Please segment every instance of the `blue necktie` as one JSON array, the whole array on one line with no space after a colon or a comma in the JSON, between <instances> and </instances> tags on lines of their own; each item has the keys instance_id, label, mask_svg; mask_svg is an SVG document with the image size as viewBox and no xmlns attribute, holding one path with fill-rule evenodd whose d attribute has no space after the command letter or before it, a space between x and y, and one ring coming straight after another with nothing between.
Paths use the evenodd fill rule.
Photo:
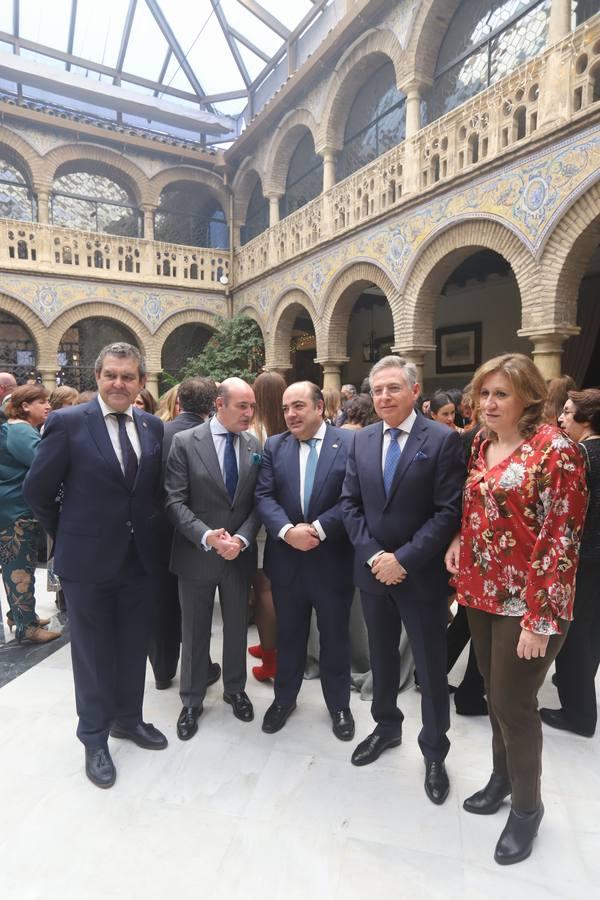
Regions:
<instances>
[{"instance_id":1,"label":"blue necktie","mask_svg":"<svg viewBox=\"0 0 600 900\"><path fill-rule=\"evenodd\" d=\"M138 459L132 444L127 433L126 424L128 416L124 413L114 413L118 423L119 435L119 440L121 449L125 482L129 490L133 490L138 468Z\"/></svg>"},{"instance_id":2,"label":"blue necktie","mask_svg":"<svg viewBox=\"0 0 600 900\"><path fill-rule=\"evenodd\" d=\"M310 448L306 464L304 486L304 504L303 508L305 520L307 519L310 500L313 488L318 459L318 455L316 450L317 438L313 438L304 442L310 446Z\"/></svg>"},{"instance_id":3,"label":"blue necktie","mask_svg":"<svg viewBox=\"0 0 600 900\"><path fill-rule=\"evenodd\" d=\"M397 465L401 455L401 451L397 439L401 432L400 428L389 428L388 431L390 438L390 442L385 459L383 474L383 480L386 497L389 495Z\"/></svg>"},{"instance_id":4,"label":"blue necktie","mask_svg":"<svg viewBox=\"0 0 600 900\"><path fill-rule=\"evenodd\" d=\"M231 432L227 432L226 437L226 443L224 457L224 466L225 484L230 497L233 501L238 481L238 468L234 445L236 434Z\"/></svg>"}]
</instances>

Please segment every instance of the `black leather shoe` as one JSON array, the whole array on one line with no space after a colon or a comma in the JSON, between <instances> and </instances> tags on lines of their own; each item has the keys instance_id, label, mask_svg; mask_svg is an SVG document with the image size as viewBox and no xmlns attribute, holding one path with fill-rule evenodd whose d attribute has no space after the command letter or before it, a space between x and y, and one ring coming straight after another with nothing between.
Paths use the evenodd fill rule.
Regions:
<instances>
[{"instance_id":1,"label":"black leather shoe","mask_svg":"<svg viewBox=\"0 0 600 900\"><path fill-rule=\"evenodd\" d=\"M214 684L220 679L221 675L221 666L215 662L210 662L208 672L207 686L210 686Z\"/></svg>"},{"instance_id":2,"label":"black leather shoe","mask_svg":"<svg viewBox=\"0 0 600 900\"><path fill-rule=\"evenodd\" d=\"M191 739L196 733L198 729L197 721L202 712L202 706L198 707L188 707L184 706L182 709L177 721L177 734L179 739L183 741Z\"/></svg>"},{"instance_id":3,"label":"black leather shoe","mask_svg":"<svg viewBox=\"0 0 600 900\"><path fill-rule=\"evenodd\" d=\"M333 733L339 740L346 741L353 739L355 732L355 723L351 712L349 708L346 708L336 711L331 714L333 725Z\"/></svg>"},{"instance_id":4,"label":"black leather shoe","mask_svg":"<svg viewBox=\"0 0 600 900\"><path fill-rule=\"evenodd\" d=\"M232 706L235 717L244 722L249 722L253 720L254 716L253 706L245 691L232 694L228 693L223 693L223 700Z\"/></svg>"},{"instance_id":5,"label":"black leather shoe","mask_svg":"<svg viewBox=\"0 0 600 900\"><path fill-rule=\"evenodd\" d=\"M110 788L114 785L116 778L116 771L109 752L107 748L94 749L86 748L85 753L85 764L86 774L90 781L98 787L104 789Z\"/></svg>"},{"instance_id":6,"label":"black leather shoe","mask_svg":"<svg viewBox=\"0 0 600 900\"><path fill-rule=\"evenodd\" d=\"M594 737L595 730L581 729L573 725L568 719L563 709L540 708L539 712L542 721L546 724L554 728L571 732L580 736L589 737Z\"/></svg>"},{"instance_id":7,"label":"black leather shoe","mask_svg":"<svg viewBox=\"0 0 600 900\"><path fill-rule=\"evenodd\" d=\"M172 679L157 679L155 682L155 686L157 690L165 690L169 688L172 684Z\"/></svg>"},{"instance_id":8,"label":"black leather shoe","mask_svg":"<svg viewBox=\"0 0 600 900\"><path fill-rule=\"evenodd\" d=\"M501 865L510 865L524 860L531 855L534 840L537 835L540 824L544 814L544 807L541 803L539 809L531 813L522 813L512 808L505 827L498 841L494 855L495 861Z\"/></svg>"},{"instance_id":9,"label":"black leather shoe","mask_svg":"<svg viewBox=\"0 0 600 900\"><path fill-rule=\"evenodd\" d=\"M440 762L425 760L426 770L426 775L424 784L426 793L430 800L435 804L440 805L444 803L449 793L450 784L444 762Z\"/></svg>"},{"instance_id":10,"label":"black leather shoe","mask_svg":"<svg viewBox=\"0 0 600 900\"><path fill-rule=\"evenodd\" d=\"M482 696L478 697L473 697L461 695L460 691L456 691L454 698L454 703L457 714L467 716L488 716L488 707L486 699Z\"/></svg>"},{"instance_id":11,"label":"black leather shoe","mask_svg":"<svg viewBox=\"0 0 600 900\"><path fill-rule=\"evenodd\" d=\"M128 728L122 727L116 724L110 729L110 736L114 738L125 739L133 741L137 746L144 749L159 750L165 749L168 744L167 738L156 728L150 723L141 722L132 728Z\"/></svg>"},{"instance_id":12,"label":"black leather shoe","mask_svg":"<svg viewBox=\"0 0 600 900\"><path fill-rule=\"evenodd\" d=\"M290 706L285 707L274 701L268 709L265 714L262 725L263 732L271 734L275 733L282 729L289 717L296 708L295 702Z\"/></svg>"},{"instance_id":13,"label":"black leather shoe","mask_svg":"<svg viewBox=\"0 0 600 900\"><path fill-rule=\"evenodd\" d=\"M353 765L358 766L368 765L378 759L381 754L386 750L400 745L402 741L401 733L397 738L387 738L376 733L372 733L356 747L352 754L351 761Z\"/></svg>"},{"instance_id":14,"label":"black leather shoe","mask_svg":"<svg viewBox=\"0 0 600 900\"><path fill-rule=\"evenodd\" d=\"M493 772L487 785L483 788L464 800L463 804L463 808L470 813L481 815L490 815L496 813L500 808L503 802L511 793L511 785L509 780L505 775L499 774Z\"/></svg>"}]
</instances>

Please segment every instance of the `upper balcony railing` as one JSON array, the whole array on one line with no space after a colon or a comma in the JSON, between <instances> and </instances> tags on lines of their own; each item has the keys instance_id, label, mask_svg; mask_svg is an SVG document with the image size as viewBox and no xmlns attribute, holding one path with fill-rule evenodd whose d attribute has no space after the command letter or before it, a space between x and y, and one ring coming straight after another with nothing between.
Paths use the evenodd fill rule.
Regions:
<instances>
[{"instance_id":1,"label":"upper balcony railing","mask_svg":"<svg viewBox=\"0 0 600 900\"><path fill-rule=\"evenodd\" d=\"M240 284L312 248L407 202L502 155L526 138L534 139L536 132L547 134L550 129L579 117L600 101L600 13L585 23L562 41L525 63L508 76L382 155L235 251L234 258L235 285ZM549 75L549 63L551 56L560 64L559 83Z\"/></svg>"},{"instance_id":2,"label":"upper balcony railing","mask_svg":"<svg viewBox=\"0 0 600 900\"><path fill-rule=\"evenodd\" d=\"M90 232L31 222L0 219L0 268L38 272L42 271L60 275L81 276L128 283L159 284L165 287L192 287L204 290L224 291L219 279L230 274L230 252L226 250L199 248L104 233Z\"/></svg>"}]
</instances>

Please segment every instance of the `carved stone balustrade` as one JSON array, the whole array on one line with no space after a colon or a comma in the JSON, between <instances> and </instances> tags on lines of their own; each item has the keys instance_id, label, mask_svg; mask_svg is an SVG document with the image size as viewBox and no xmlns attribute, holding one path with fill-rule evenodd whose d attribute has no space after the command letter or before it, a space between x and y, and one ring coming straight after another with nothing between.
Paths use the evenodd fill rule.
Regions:
<instances>
[{"instance_id":1,"label":"carved stone balustrade","mask_svg":"<svg viewBox=\"0 0 600 900\"><path fill-rule=\"evenodd\" d=\"M38 223L0 219L0 267L21 271L47 272L60 275L76 275L117 281L161 284L170 286L195 287L222 292L221 276L230 276L230 251L185 246L103 233L89 232Z\"/></svg>"},{"instance_id":2,"label":"carved stone balustrade","mask_svg":"<svg viewBox=\"0 0 600 900\"><path fill-rule=\"evenodd\" d=\"M506 154L521 144L530 144L548 135L556 127L584 117L600 102L600 14L596 14L567 36L496 83L343 180L236 251L234 257L237 286L353 228L359 227L431 190Z\"/></svg>"}]
</instances>

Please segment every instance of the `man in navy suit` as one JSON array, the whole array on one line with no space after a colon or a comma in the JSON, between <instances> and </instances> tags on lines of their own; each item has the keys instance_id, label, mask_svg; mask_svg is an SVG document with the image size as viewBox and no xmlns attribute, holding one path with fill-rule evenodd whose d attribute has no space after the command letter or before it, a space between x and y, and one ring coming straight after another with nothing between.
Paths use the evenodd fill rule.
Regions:
<instances>
[{"instance_id":1,"label":"man in navy suit","mask_svg":"<svg viewBox=\"0 0 600 900\"><path fill-rule=\"evenodd\" d=\"M342 498L345 524L355 551L355 582L360 589L368 632L373 680L372 714L377 724L374 732L357 746L351 760L357 767L373 762L385 750L401 743L403 715L396 704L399 684L399 646L402 624L406 629L415 660L422 696L422 728L418 741L426 763L425 791L434 804L444 803L450 787L444 761L448 751L449 701L446 673L447 580L443 564L444 551L460 526L461 494L466 474L458 434L447 426L432 421L415 412L414 405L420 391L415 367L399 357L387 356L371 369L370 380L375 410L383 420L356 433L355 444L350 454Z\"/></svg>"},{"instance_id":2,"label":"man in navy suit","mask_svg":"<svg viewBox=\"0 0 600 900\"><path fill-rule=\"evenodd\" d=\"M86 750L86 774L97 787L110 788L117 775L107 745L108 736L128 739L145 749L164 749L168 741L157 729L141 720L146 662L158 552L155 522L161 470L162 421L131 405L145 382L145 367L136 347L119 341L102 349L95 365L98 396L87 404L62 409L49 416L39 449L24 486L25 496L45 530L54 540L55 568L67 598L78 721L77 733Z\"/></svg>"},{"instance_id":3,"label":"man in navy suit","mask_svg":"<svg viewBox=\"0 0 600 900\"><path fill-rule=\"evenodd\" d=\"M277 642L278 654L274 702L265 714L262 728L267 734L279 731L295 708L303 676L311 615L315 608L320 637L320 673L325 702L332 718L334 735L342 740L351 740L354 735L354 721L349 707L350 687L349 617L353 591L352 576L352 549L343 525L339 500L353 434L326 424L323 420L323 397L319 387L309 382L298 382L288 387L283 396L283 409L288 432L268 438L265 445L256 493L258 513L268 532L263 568L271 581L277 620Z\"/></svg>"}]
</instances>

